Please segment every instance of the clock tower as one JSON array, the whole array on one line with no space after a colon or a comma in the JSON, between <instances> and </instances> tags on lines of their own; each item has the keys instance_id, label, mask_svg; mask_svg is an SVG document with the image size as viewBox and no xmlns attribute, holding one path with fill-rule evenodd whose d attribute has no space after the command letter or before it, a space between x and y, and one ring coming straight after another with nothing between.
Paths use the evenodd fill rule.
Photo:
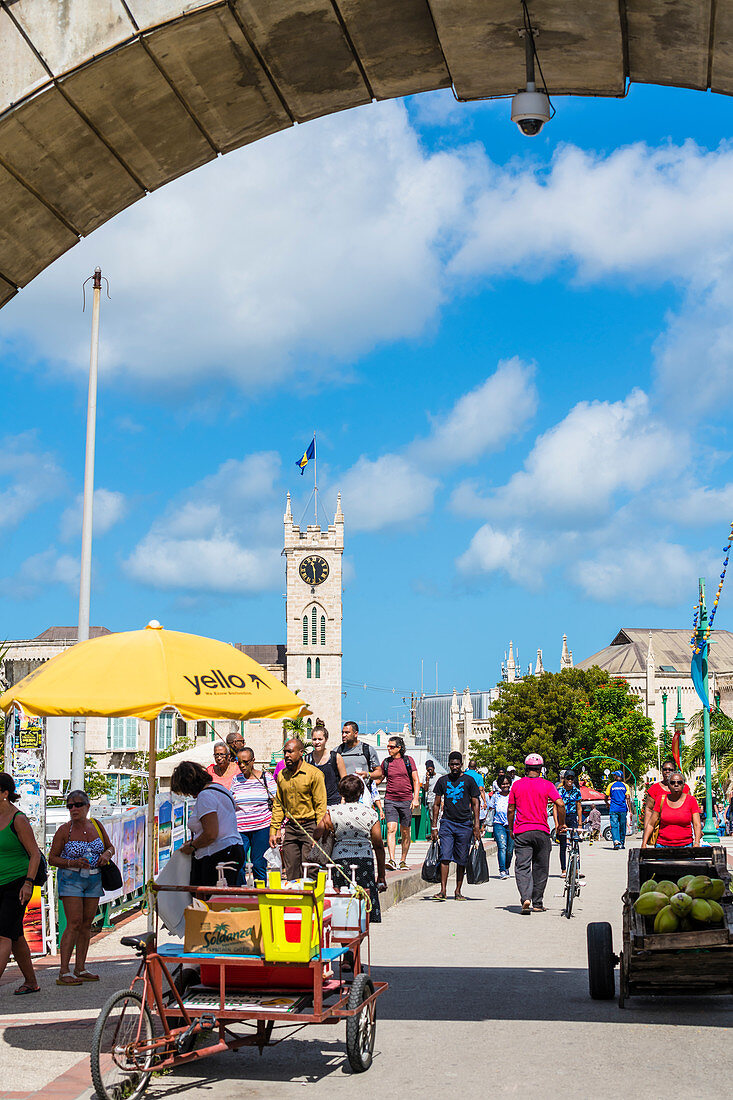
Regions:
<instances>
[{"instance_id":1,"label":"clock tower","mask_svg":"<svg viewBox=\"0 0 733 1100\"><path fill-rule=\"evenodd\" d=\"M330 734L329 747L334 748L340 743L341 723L341 692L342 560L344 545L344 520L339 493L334 521L325 531L317 524L308 525L303 532L293 521L290 496L288 492L284 524L284 553L286 560L286 684L292 690L297 690L312 712L311 723L320 716Z\"/></svg>"}]
</instances>

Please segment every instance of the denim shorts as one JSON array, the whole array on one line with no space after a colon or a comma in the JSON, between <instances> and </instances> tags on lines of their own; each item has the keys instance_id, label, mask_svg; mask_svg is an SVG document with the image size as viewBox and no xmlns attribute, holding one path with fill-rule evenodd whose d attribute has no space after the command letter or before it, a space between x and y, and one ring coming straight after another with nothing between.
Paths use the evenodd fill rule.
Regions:
<instances>
[{"instance_id":1,"label":"denim shorts","mask_svg":"<svg viewBox=\"0 0 733 1100\"><path fill-rule=\"evenodd\" d=\"M59 869L57 880L59 897L100 898L103 892L101 875L98 871L94 873L90 872L87 876L83 877L78 869Z\"/></svg>"}]
</instances>

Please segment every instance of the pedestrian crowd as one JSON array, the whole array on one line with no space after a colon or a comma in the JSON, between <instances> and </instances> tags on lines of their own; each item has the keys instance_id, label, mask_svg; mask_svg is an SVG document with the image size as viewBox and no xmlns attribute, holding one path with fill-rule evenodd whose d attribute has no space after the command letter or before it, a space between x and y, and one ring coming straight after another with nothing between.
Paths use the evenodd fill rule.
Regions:
<instances>
[{"instance_id":1,"label":"pedestrian crowd","mask_svg":"<svg viewBox=\"0 0 733 1100\"><path fill-rule=\"evenodd\" d=\"M245 885L250 865L254 881L265 881L269 866L277 865L276 848L287 880L300 880L307 865L336 865L346 883L353 877L370 897L372 923L380 921L379 894L386 889L386 871L407 870L414 816L426 806L433 841L439 845L440 885L432 900L446 902L450 864L456 865L454 899L464 901L463 886L471 847L490 835L496 843L500 880L508 879L513 865L523 915L544 911L553 835L559 844L560 871L565 872L569 830L586 829L591 839L599 839L602 827L599 801L607 808L614 850L625 848L628 818L633 812L631 792L620 771L612 773L606 791L584 810L581 788L574 772L564 771L557 787L546 776L542 756L530 753L524 761L525 776L518 778L514 767L500 768L490 782L472 758L464 771L462 754L450 752L447 774L439 775L434 761L427 759L423 781L402 737L389 737L386 759L380 761L373 747L360 739L357 722L344 722L340 744L331 749L328 730L318 718L311 734L312 749L306 754L298 737L285 741L282 760L272 773L256 766L255 755L238 732L213 745L213 762L207 767L184 759L171 774L171 791L194 800L188 819L191 836L180 850L191 857L190 885L215 886L221 866L228 886ZM59 985L79 985L100 979L86 967L87 953L105 875L114 867L114 848L103 824L90 815L90 799L85 791L73 790L65 798L69 819L56 830L47 862L58 869L58 890L66 921L60 944ZM23 934L23 917L35 883L45 880L45 862L27 818L14 804L19 800L12 777L0 771L0 977L12 953L24 977L17 996L39 991L28 943ZM663 761L660 780L649 787L644 798L642 846L675 847L701 843L701 808L672 759ZM721 830L733 831L733 798L716 810ZM377 784L384 782L384 806ZM398 828L400 835L400 859L397 863Z\"/></svg>"}]
</instances>

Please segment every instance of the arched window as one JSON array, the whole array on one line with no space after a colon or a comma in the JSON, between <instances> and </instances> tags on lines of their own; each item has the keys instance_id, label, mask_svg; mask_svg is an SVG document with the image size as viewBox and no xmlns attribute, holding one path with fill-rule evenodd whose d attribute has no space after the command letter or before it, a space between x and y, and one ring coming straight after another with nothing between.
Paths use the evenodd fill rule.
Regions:
<instances>
[{"instance_id":1,"label":"arched window","mask_svg":"<svg viewBox=\"0 0 733 1100\"><path fill-rule=\"evenodd\" d=\"M320 678L321 665L320 664L320 657L316 657L315 662L315 678Z\"/></svg>"},{"instance_id":2,"label":"arched window","mask_svg":"<svg viewBox=\"0 0 733 1100\"><path fill-rule=\"evenodd\" d=\"M309 735L312 731L312 720L313 719L309 718L306 721L306 728Z\"/></svg>"},{"instance_id":3,"label":"arched window","mask_svg":"<svg viewBox=\"0 0 733 1100\"><path fill-rule=\"evenodd\" d=\"M317 611L315 605L312 609L312 644L315 645L317 644Z\"/></svg>"},{"instance_id":4,"label":"arched window","mask_svg":"<svg viewBox=\"0 0 733 1100\"><path fill-rule=\"evenodd\" d=\"M320 644L325 647L326 641L326 620L325 615L322 615L320 622Z\"/></svg>"},{"instance_id":5,"label":"arched window","mask_svg":"<svg viewBox=\"0 0 733 1100\"><path fill-rule=\"evenodd\" d=\"M306 645L308 644L308 622L307 615L303 617L303 644Z\"/></svg>"},{"instance_id":6,"label":"arched window","mask_svg":"<svg viewBox=\"0 0 733 1100\"><path fill-rule=\"evenodd\" d=\"M312 678L312 659L308 656L306 666L306 675L308 679Z\"/></svg>"}]
</instances>

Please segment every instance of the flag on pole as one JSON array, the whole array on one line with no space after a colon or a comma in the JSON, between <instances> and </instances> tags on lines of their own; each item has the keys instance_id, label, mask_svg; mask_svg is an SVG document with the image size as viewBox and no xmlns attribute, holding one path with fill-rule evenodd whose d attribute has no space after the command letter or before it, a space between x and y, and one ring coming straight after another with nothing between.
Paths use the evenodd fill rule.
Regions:
<instances>
[{"instance_id":1,"label":"flag on pole","mask_svg":"<svg viewBox=\"0 0 733 1100\"><path fill-rule=\"evenodd\" d=\"M296 466L300 469L301 476L303 475L305 468L310 460L315 460L315 436L300 459L296 462Z\"/></svg>"},{"instance_id":2,"label":"flag on pole","mask_svg":"<svg viewBox=\"0 0 733 1100\"><path fill-rule=\"evenodd\" d=\"M681 767L681 756L680 749L681 735L679 731L675 731L673 736L671 749L672 755L676 763L678 769Z\"/></svg>"}]
</instances>

